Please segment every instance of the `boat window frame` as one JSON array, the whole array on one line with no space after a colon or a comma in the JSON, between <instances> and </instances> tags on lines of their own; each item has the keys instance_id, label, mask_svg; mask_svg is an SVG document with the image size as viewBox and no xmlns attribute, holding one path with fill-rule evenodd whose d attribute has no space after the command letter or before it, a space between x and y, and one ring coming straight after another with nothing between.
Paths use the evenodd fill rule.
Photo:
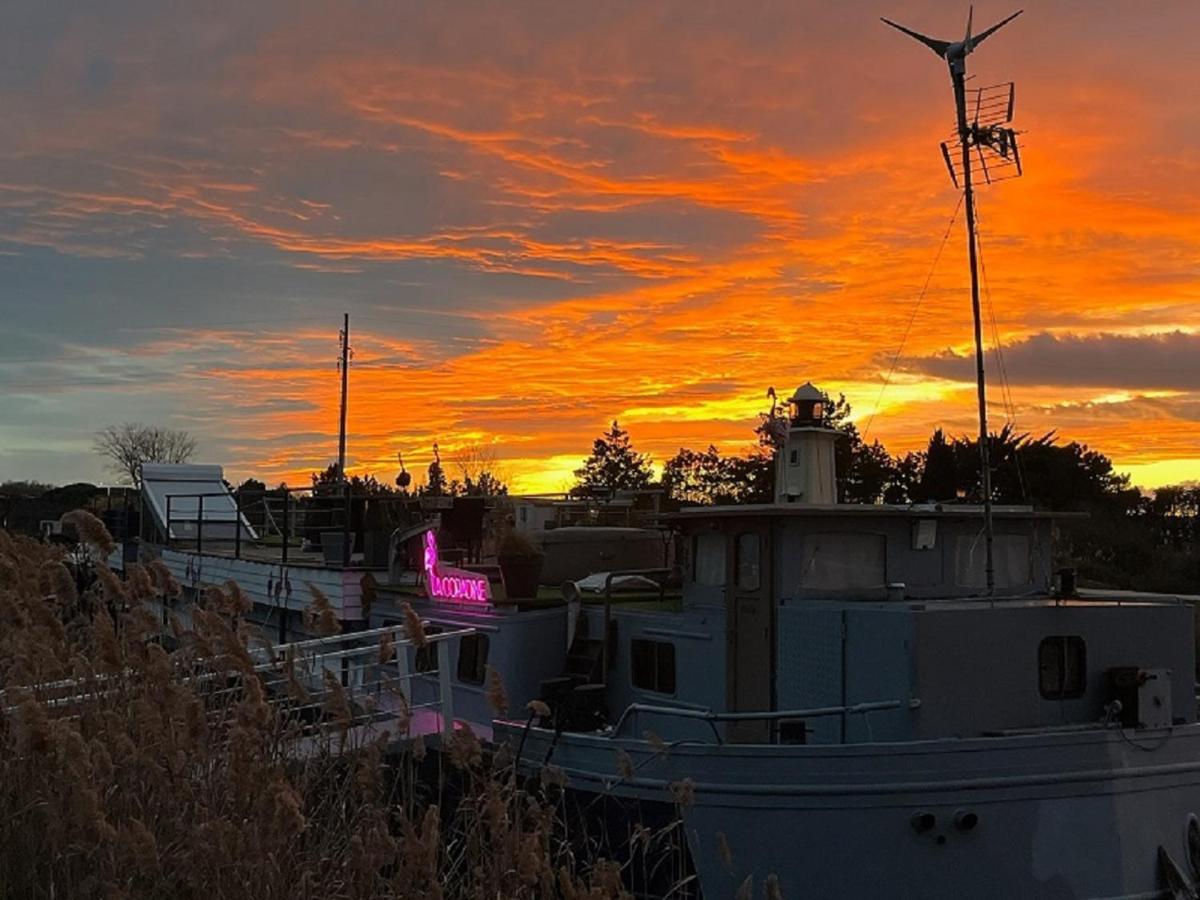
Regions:
<instances>
[{"instance_id":1,"label":"boat window frame","mask_svg":"<svg viewBox=\"0 0 1200 900\"><path fill-rule=\"evenodd\" d=\"M894 561L888 558L891 542L887 530L853 530L843 527L839 529L824 531L816 530L803 532L799 543L801 567L797 593L803 596L828 596L833 597L854 596L873 591L883 595L890 580L889 571ZM873 545L872 550L878 550L878 577L869 580L861 579L851 584L828 585L814 583L811 579L815 567L816 551L822 549L818 543L823 540L839 542L844 539L870 540ZM846 563L834 563L840 568L854 568L860 575L864 568Z\"/></svg>"},{"instance_id":2,"label":"boat window frame","mask_svg":"<svg viewBox=\"0 0 1200 900\"><path fill-rule=\"evenodd\" d=\"M413 674L433 674L437 672L438 666L436 644L430 642L416 648L413 663ZM424 627L426 636L436 635L445 631L444 626L427 623Z\"/></svg>"},{"instance_id":3,"label":"boat window frame","mask_svg":"<svg viewBox=\"0 0 1200 900\"><path fill-rule=\"evenodd\" d=\"M678 659L675 642L642 636L630 636L630 657L629 674L631 687L636 690L672 697L676 696L678 684ZM639 684L637 678L639 668L636 664L637 648L638 644L645 645L653 645L650 670L653 674L653 686ZM661 677L663 662L661 656L663 647L669 648L670 666L670 690L664 690Z\"/></svg>"},{"instance_id":4,"label":"boat window frame","mask_svg":"<svg viewBox=\"0 0 1200 900\"><path fill-rule=\"evenodd\" d=\"M736 589L744 591L758 591L762 585L762 534L758 531L749 530L737 533L734 539L734 585ZM743 541L747 538L752 538L754 542L754 575L752 584L743 580Z\"/></svg>"},{"instance_id":5,"label":"boat window frame","mask_svg":"<svg viewBox=\"0 0 1200 900\"><path fill-rule=\"evenodd\" d=\"M691 564L692 583L699 586L713 588L726 588L729 580L728 567L727 531L714 529L699 531L692 535L691 548L692 555ZM720 578L719 582L702 581L699 577L699 571L701 552L700 544L702 539L709 539L713 541L714 556L719 550L720 560Z\"/></svg>"},{"instance_id":6,"label":"boat window frame","mask_svg":"<svg viewBox=\"0 0 1200 900\"><path fill-rule=\"evenodd\" d=\"M456 666L456 676L459 683L481 686L485 681L490 642L489 636L481 632L463 635L459 641L459 651ZM472 665L474 669L467 669L468 664Z\"/></svg>"},{"instance_id":7,"label":"boat window frame","mask_svg":"<svg viewBox=\"0 0 1200 900\"><path fill-rule=\"evenodd\" d=\"M1037 670L1039 694L1043 699L1055 701L1077 699L1085 695L1087 687L1087 649L1086 642L1081 635L1060 635L1047 635L1039 642L1037 654ZM1043 660L1043 655L1049 648L1058 648L1057 667L1059 675L1059 687L1048 690L1045 675L1047 667ZM1075 650L1073 668L1070 662Z\"/></svg>"}]
</instances>

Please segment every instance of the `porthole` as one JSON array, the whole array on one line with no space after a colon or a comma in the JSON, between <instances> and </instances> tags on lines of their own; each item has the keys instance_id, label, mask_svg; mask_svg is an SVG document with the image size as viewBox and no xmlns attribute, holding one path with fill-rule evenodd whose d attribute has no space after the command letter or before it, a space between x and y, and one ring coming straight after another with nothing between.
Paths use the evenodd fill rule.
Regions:
<instances>
[{"instance_id":1,"label":"porthole","mask_svg":"<svg viewBox=\"0 0 1200 900\"><path fill-rule=\"evenodd\" d=\"M910 821L913 829L919 833L924 833L933 829L936 825L936 818L933 813L926 811L922 811L913 814Z\"/></svg>"}]
</instances>

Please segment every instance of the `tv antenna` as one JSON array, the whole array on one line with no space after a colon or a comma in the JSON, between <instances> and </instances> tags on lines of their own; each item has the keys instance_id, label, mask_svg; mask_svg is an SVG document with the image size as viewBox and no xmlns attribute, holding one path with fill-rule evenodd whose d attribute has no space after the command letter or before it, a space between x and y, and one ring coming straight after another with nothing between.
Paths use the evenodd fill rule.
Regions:
<instances>
[{"instance_id":1,"label":"tv antenna","mask_svg":"<svg viewBox=\"0 0 1200 900\"><path fill-rule=\"evenodd\" d=\"M956 128L952 140L957 142L953 155L947 142L940 145L954 185L963 189L965 201L976 361L981 476L985 526L985 582L988 596L993 596L995 585L990 459L981 315L980 306L973 176L979 173L987 183L1022 174L1015 131L1010 127L1014 97L1013 84L966 90L966 58L985 40L1024 11L1019 10L977 35L972 35L973 7L970 7L964 40L952 42L935 39L883 18L883 22L923 44L948 63L954 92L956 109ZM973 116L968 119L968 92L972 98Z\"/></svg>"}]
</instances>

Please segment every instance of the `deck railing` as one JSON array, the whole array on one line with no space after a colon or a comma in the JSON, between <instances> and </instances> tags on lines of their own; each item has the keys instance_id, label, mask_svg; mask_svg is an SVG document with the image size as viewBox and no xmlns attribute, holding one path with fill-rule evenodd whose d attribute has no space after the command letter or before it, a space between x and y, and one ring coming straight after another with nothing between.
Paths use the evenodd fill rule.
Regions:
<instances>
[{"instance_id":1,"label":"deck railing","mask_svg":"<svg viewBox=\"0 0 1200 900\"><path fill-rule=\"evenodd\" d=\"M785 710L716 713L710 710L702 710L660 705L633 703L626 707L613 727L612 736L616 737L620 735L627 721L634 720L641 713L669 717L684 718L702 721L709 726L718 745L724 742L716 723L731 722L800 720L835 716L866 715L872 712L905 708L913 711L921 706L920 699L912 698L907 700L876 701L847 705Z\"/></svg>"},{"instance_id":2,"label":"deck railing","mask_svg":"<svg viewBox=\"0 0 1200 900\"><path fill-rule=\"evenodd\" d=\"M334 544L335 559L327 557L323 542L320 548L322 564L351 568L355 551L366 551L365 547L355 547L355 535L368 529L355 522L356 504L369 503L380 521L377 528L370 529L386 535L418 518L419 499L354 490L349 482L322 488L281 486L261 491L238 490L228 493L168 493L165 497L164 523L166 544L203 553L207 545L209 552L241 559L252 546L254 558L287 564L307 537L315 547L318 541ZM218 500L222 500L219 516L213 514Z\"/></svg>"},{"instance_id":3,"label":"deck railing","mask_svg":"<svg viewBox=\"0 0 1200 900\"><path fill-rule=\"evenodd\" d=\"M472 628L460 628L427 635L419 646L407 635L402 624L272 646L264 644L248 648L251 664L249 671L262 682L268 702L285 713L309 719L314 727L322 727L321 715L336 692L343 695L350 713L349 728L399 722L408 733L452 733L455 719L451 659L452 642L475 632ZM130 688L131 671L87 679L70 679L26 685L21 693L30 693L49 710L66 717L77 713L83 705L117 697ZM180 682L202 688L209 701L239 697L244 690L245 667L211 664L214 660L193 658L176 672ZM437 667L418 671L409 655L421 647L431 648ZM413 689L417 680L435 686L430 700L416 702ZM16 698L0 692L0 709L11 714Z\"/></svg>"},{"instance_id":4,"label":"deck railing","mask_svg":"<svg viewBox=\"0 0 1200 900\"><path fill-rule=\"evenodd\" d=\"M460 628L427 635L420 646L432 648L437 668L418 671L409 656L419 648L399 624L374 629L311 639L270 648L262 647L252 650L252 656L259 660L254 667L274 700L288 697L289 680L299 680L314 703L324 704L337 683L352 705L354 724L392 719L410 721L424 711L436 713L440 720L439 732L452 733L454 720L454 697L451 662L451 642L473 633L474 629ZM412 687L415 680L436 684L436 700L415 703Z\"/></svg>"}]
</instances>

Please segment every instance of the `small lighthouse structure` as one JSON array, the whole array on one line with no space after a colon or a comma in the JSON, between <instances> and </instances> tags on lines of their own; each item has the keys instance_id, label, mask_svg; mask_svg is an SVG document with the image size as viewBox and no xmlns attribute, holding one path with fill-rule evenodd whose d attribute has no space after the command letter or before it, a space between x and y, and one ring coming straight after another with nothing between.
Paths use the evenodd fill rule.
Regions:
<instances>
[{"instance_id":1,"label":"small lighthouse structure","mask_svg":"<svg viewBox=\"0 0 1200 900\"><path fill-rule=\"evenodd\" d=\"M776 503L832 504L837 503L835 449L838 432L824 425L826 395L810 382L806 382L788 399L786 432L781 434L776 453Z\"/></svg>"}]
</instances>

